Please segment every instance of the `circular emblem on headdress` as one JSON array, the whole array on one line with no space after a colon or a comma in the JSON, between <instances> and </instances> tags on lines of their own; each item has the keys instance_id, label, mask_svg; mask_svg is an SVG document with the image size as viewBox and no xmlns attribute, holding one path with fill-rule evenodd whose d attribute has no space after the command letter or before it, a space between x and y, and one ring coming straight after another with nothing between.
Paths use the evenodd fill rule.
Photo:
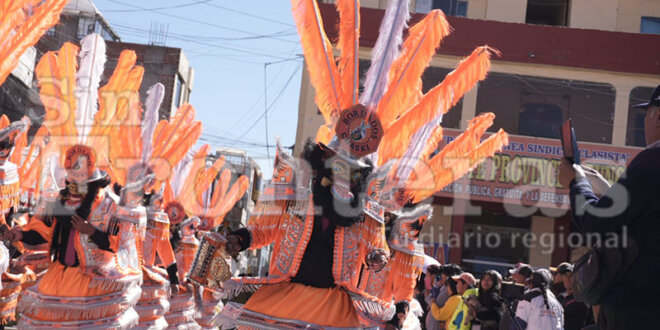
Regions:
<instances>
[{"instance_id":1,"label":"circular emblem on headdress","mask_svg":"<svg viewBox=\"0 0 660 330\"><path fill-rule=\"evenodd\" d=\"M154 173L152 169L148 164L141 162L138 163L134 164L128 168L127 173L127 183L135 182L143 178L147 175Z\"/></svg>"},{"instance_id":2,"label":"circular emblem on headdress","mask_svg":"<svg viewBox=\"0 0 660 330\"><path fill-rule=\"evenodd\" d=\"M67 180L75 182L84 182L93 175L95 168L95 156L93 151L90 147L83 145L74 145L67 150L65 156L65 168L67 175Z\"/></svg>"},{"instance_id":3,"label":"circular emblem on headdress","mask_svg":"<svg viewBox=\"0 0 660 330\"><path fill-rule=\"evenodd\" d=\"M185 217L185 210L183 206L179 203L177 202L169 202L164 209L164 210L167 214L171 223L173 224L177 224L181 222Z\"/></svg>"},{"instance_id":4,"label":"circular emblem on headdress","mask_svg":"<svg viewBox=\"0 0 660 330\"><path fill-rule=\"evenodd\" d=\"M340 116L336 125L335 132L342 147L349 150L353 157L360 158L376 151L383 135L383 128L376 114L367 110L363 105L358 104L343 111Z\"/></svg>"}]
</instances>

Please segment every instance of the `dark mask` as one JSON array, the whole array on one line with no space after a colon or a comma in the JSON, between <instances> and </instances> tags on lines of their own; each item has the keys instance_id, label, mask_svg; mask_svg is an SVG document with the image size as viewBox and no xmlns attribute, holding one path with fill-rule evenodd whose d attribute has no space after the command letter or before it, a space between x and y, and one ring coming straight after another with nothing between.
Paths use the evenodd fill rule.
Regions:
<instances>
[{"instance_id":1,"label":"dark mask","mask_svg":"<svg viewBox=\"0 0 660 330\"><path fill-rule=\"evenodd\" d=\"M327 218L339 226L349 226L364 220L364 207L367 178L373 168L370 164L365 164L340 156L327 147L309 141L305 148L303 157L308 161L313 171L312 188L313 197L316 208L320 211L322 216Z\"/></svg>"}]
</instances>

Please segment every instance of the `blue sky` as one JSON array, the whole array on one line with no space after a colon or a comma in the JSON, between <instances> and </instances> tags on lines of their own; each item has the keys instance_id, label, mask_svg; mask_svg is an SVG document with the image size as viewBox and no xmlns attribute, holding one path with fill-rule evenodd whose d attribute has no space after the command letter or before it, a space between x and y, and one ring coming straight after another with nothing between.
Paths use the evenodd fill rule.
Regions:
<instances>
[{"instance_id":1,"label":"blue sky","mask_svg":"<svg viewBox=\"0 0 660 330\"><path fill-rule=\"evenodd\" d=\"M195 71L195 79L190 102L197 109L197 118L203 122L204 130L201 141L214 147L226 146L244 149L260 164L265 179L271 177L274 148L270 148L270 163L267 154L264 114L264 67L267 62L268 142L273 145L276 136L280 136L283 146L292 146L295 140L302 65L301 49L291 14L290 2L285 0L146 0L142 1L120 0L95 0L96 5L124 42L149 43L149 32L152 26L159 24L167 29L166 46L182 48Z\"/></svg>"}]
</instances>

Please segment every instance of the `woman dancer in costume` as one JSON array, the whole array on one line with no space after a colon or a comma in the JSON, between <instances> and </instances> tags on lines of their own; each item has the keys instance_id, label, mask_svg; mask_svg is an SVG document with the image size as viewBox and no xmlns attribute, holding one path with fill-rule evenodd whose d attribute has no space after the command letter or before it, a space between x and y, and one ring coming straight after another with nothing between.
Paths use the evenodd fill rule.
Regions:
<instances>
[{"instance_id":1,"label":"woman dancer in costume","mask_svg":"<svg viewBox=\"0 0 660 330\"><path fill-rule=\"evenodd\" d=\"M194 120L194 108L187 103L180 107L172 120L158 120L158 114L165 91L164 85L157 83L149 89L144 116L140 107L130 107L127 119L121 122L118 128L111 132L109 159L118 167L121 163L122 169L116 168L114 176L116 186L120 187L127 184L130 186L146 177L154 177L147 186L141 187L134 193L134 212L146 211L146 228L139 240L139 252L144 264L142 268L143 277L142 294L135 309L140 317L138 328L147 329L165 329L168 325L163 316L168 312L170 291L177 294L179 281L177 274L177 266L169 239L169 219L160 206L162 194L153 193L155 189L162 191L165 187L164 183L171 174L170 169L180 161L198 138L202 130L201 122ZM159 257L167 271L156 267L156 256ZM126 137L135 144L124 144Z\"/></svg>"},{"instance_id":2,"label":"woman dancer in costume","mask_svg":"<svg viewBox=\"0 0 660 330\"><path fill-rule=\"evenodd\" d=\"M219 169L222 165L220 160L215 161L216 166L206 167L206 158L209 149L208 145L203 145L194 155L191 150L173 171L171 181L166 184L163 200L165 213L167 214L171 224L171 244L175 252L175 258L178 270L178 277L182 282L186 279L199 245L199 241L196 237L197 228L200 224L199 218L195 216L189 217L199 211L199 196L210 187L213 180L218 174ZM196 308L192 286L180 286L178 293L173 295L170 300L170 309L165 318L172 329L201 329L195 320Z\"/></svg>"},{"instance_id":3,"label":"woman dancer in costume","mask_svg":"<svg viewBox=\"0 0 660 330\"><path fill-rule=\"evenodd\" d=\"M60 14L67 2L66 0L48 0L37 3L25 0L2 1L2 16L0 20L0 38L3 42L0 46L0 86L18 64L22 55L29 47L33 46L46 31L58 22ZM22 166L21 158L23 150L27 145L26 125L19 122L9 124L9 120L4 114L0 120L0 223L10 226L14 225L12 219L5 219L5 216L11 217L11 213L18 211L21 189L24 185L28 185L34 181L26 178L23 183L19 182L28 167ZM34 282L35 274L29 269L25 269L20 262L13 262L4 245L0 249L0 269L2 273L2 280L5 284L0 293L0 328L6 324L15 320L15 312L18 296L23 286ZM13 254L19 254L23 250L20 243L15 243L12 248ZM37 164L40 162L31 162L25 159L25 164ZM11 262L13 266L9 272L5 272ZM17 148L12 152L15 141ZM25 132L19 134L20 129Z\"/></svg>"},{"instance_id":4,"label":"woman dancer in costume","mask_svg":"<svg viewBox=\"0 0 660 330\"><path fill-rule=\"evenodd\" d=\"M136 55L130 51L122 51L116 68L107 85L97 91L105 58L102 37L91 35L81 40L80 67L76 76L78 47L66 42L59 51L46 53L38 64L36 72L40 85L40 95L46 108L45 127L51 132L47 152L56 154L63 151L63 166L66 171L66 186L54 202L49 203L21 230L12 230L11 239L33 244L48 243L54 259L47 272L38 284L23 293L18 310L23 313L19 324L20 328L37 328L68 327L92 328L102 326L108 328L126 328L136 325L138 317L133 307L140 295L141 274L138 245L144 217L131 210L130 199L120 198L104 188L111 182L107 172L98 168L97 162L111 172L112 168L108 166L108 131L133 108L139 106L138 90L143 72L142 67L135 67ZM103 95L104 99L97 104L98 95ZM121 196L131 196L127 190Z\"/></svg>"}]
</instances>

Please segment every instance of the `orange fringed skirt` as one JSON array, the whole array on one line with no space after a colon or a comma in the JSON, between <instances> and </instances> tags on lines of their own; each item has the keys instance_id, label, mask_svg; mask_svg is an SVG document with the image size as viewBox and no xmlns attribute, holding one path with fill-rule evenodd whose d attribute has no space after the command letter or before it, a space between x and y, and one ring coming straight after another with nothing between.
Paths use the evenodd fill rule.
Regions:
<instances>
[{"instance_id":1,"label":"orange fringed skirt","mask_svg":"<svg viewBox=\"0 0 660 330\"><path fill-rule=\"evenodd\" d=\"M39 293L47 296L68 297L81 297L100 296L113 292L100 287L90 287L92 278L80 272L79 267L66 267L58 262L53 262L46 273L38 284Z\"/></svg>"},{"instance_id":2,"label":"orange fringed skirt","mask_svg":"<svg viewBox=\"0 0 660 330\"><path fill-rule=\"evenodd\" d=\"M348 293L338 287L332 288L316 288L296 283L285 282L271 285L265 285L255 292L245 305L244 308L251 311L281 319L296 320L327 327L360 327L360 323Z\"/></svg>"},{"instance_id":3,"label":"orange fringed skirt","mask_svg":"<svg viewBox=\"0 0 660 330\"><path fill-rule=\"evenodd\" d=\"M80 272L79 267L66 267L58 262L53 262L45 274L38 283L38 294L41 296L48 296L64 298L73 298L102 296L113 293L113 291L103 289L99 286L95 287L91 287L92 278ZM42 321L61 321L70 320L74 317L64 314L58 315L59 313L36 311L34 314L28 313L31 318ZM100 317L107 317L117 312L109 308L107 314Z\"/></svg>"}]
</instances>

